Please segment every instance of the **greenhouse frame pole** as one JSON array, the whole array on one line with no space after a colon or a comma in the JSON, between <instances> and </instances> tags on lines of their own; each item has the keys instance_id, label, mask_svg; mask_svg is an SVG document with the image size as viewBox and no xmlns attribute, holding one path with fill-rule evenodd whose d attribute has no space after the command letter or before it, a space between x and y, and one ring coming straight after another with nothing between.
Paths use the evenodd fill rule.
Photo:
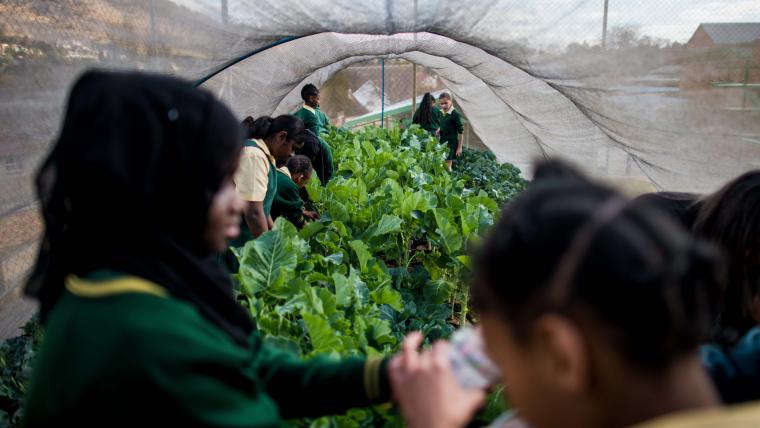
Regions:
<instances>
[{"instance_id":1,"label":"greenhouse frame pole","mask_svg":"<svg viewBox=\"0 0 760 428\"><path fill-rule=\"evenodd\" d=\"M149 15L150 35L151 51L151 55L157 55L158 48L157 47L157 41L156 18L156 7L155 0L151 0L149 6Z\"/></svg>"},{"instance_id":2,"label":"greenhouse frame pole","mask_svg":"<svg viewBox=\"0 0 760 428\"><path fill-rule=\"evenodd\" d=\"M381 58L381 118L380 116L381 124L381 128L385 128L384 112L385 104L384 106L385 84L385 65L384 58Z\"/></svg>"},{"instance_id":3,"label":"greenhouse frame pole","mask_svg":"<svg viewBox=\"0 0 760 428\"><path fill-rule=\"evenodd\" d=\"M411 108L412 120L413 120L414 115L413 117L415 110L416 112L416 92L417 94L416 85L416 81L417 67L416 63L412 63L412 75L413 73L412 80L412 110Z\"/></svg>"}]
</instances>

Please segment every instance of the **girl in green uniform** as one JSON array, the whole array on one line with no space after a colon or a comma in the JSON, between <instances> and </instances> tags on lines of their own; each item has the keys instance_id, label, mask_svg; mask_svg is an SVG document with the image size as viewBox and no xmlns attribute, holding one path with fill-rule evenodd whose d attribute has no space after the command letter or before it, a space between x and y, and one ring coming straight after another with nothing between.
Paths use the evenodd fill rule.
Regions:
<instances>
[{"instance_id":1,"label":"girl in green uniform","mask_svg":"<svg viewBox=\"0 0 760 428\"><path fill-rule=\"evenodd\" d=\"M303 146L295 152L298 154L306 156L310 161L314 171L324 187L332 176L332 155L330 151L325 151L322 141L312 131L307 129L306 134L303 139Z\"/></svg>"},{"instance_id":2,"label":"girl in green uniform","mask_svg":"<svg viewBox=\"0 0 760 428\"><path fill-rule=\"evenodd\" d=\"M464 129L460 113L453 107L452 96L448 93L444 92L439 97L439 103L441 107L440 128L440 136L441 142L447 145L449 150L446 162L449 169L451 171L454 160L460 156L462 151L462 142Z\"/></svg>"},{"instance_id":3,"label":"girl in green uniform","mask_svg":"<svg viewBox=\"0 0 760 428\"><path fill-rule=\"evenodd\" d=\"M720 399L699 358L698 345L708 336L713 318L715 297L724 285L718 249L694 239L671 218L644 205L632 203L609 188L593 183L560 162L540 164L530 188L509 204L473 262L474 283L472 291L488 353L501 370L509 403L530 426L538 428L610 428L635 426L641 428L760 427L760 403L734 408L720 408ZM404 374L406 357L391 364L395 390L411 428L434 426L465 426L446 422L444 410L462 403L434 393L438 376L433 372L427 382L411 382L396 374ZM412 354L412 360L426 357ZM424 365L417 361L412 370Z\"/></svg>"},{"instance_id":4,"label":"girl in green uniform","mask_svg":"<svg viewBox=\"0 0 760 428\"><path fill-rule=\"evenodd\" d=\"M244 207L233 182L244 139L239 125L230 111L207 92L173 78L132 73L88 72L81 77L71 92L62 132L36 180L46 226L37 264L25 291L38 300L46 337L38 353L25 402L24 427L63 426L181 426L280 427L284 418L315 417L388 400L389 395L385 360L357 358L339 360L317 357L306 362L264 344L247 312L233 299L231 279L214 257L239 230L240 215ZM269 132L257 134L284 143L299 121L288 127L267 119Z\"/></svg>"},{"instance_id":5,"label":"girl in green uniform","mask_svg":"<svg viewBox=\"0 0 760 428\"><path fill-rule=\"evenodd\" d=\"M305 155L296 155L288 160L287 163L277 170L277 190L272 207L272 217L276 219L278 216L283 216L299 228L303 227L306 219L310 219L315 220L319 219L319 215L314 211L307 210L306 205L300 194L300 190L311 180L313 170L311 162Z\"/></svg>"},{"instance_id":6,"label":"girl in green uniform","mask_svg":"<svg viewBox=\"0 0 760 428\"><path fill-rule=\"evenodd\" d=\"M413 116L413 123L419 125L430 134L436 137L440 135L440 126L441 112L439 108L435 106L435 98L429 93L425 93L418 107Z\"/></svg>"},{"instance_id":7,"label":"girl in green uniform","mask_svg":"<svg viewBox=\"0 0 760 428\"><path fill-rule=\"evenodd\" d=\"M331 147L320 135L329 131L330 123L328 118L320 108L320 93L316 86L312 84L305 84L301 91L301 95L303 100L303 106L293 114L304 122L306 129L310 130L317 138L319 143L321 156L323 160L320 177L323 185L330 180L333 174L332 155Z\"/></svg>"},{"instance_id":8,"label":"girl in green uniform","mask_svg":"<svg viewBox=\"0 0 760 428\"><path fill-rule=\"evenodd\" d=\"M277 191L276 162L285 161L293 155L294 151L302 146L302 140L305 134L304 123L299 119L290 115L283 115L276 118L264 116L253 121L250 116L243 121L248 137L245 143L238 169L235 174L234 181L239 195L247 202L244 212L244 226L241 234L231 245L237 247L271 229L273 225L271 209Z\"/></svg>"}]
</instances>

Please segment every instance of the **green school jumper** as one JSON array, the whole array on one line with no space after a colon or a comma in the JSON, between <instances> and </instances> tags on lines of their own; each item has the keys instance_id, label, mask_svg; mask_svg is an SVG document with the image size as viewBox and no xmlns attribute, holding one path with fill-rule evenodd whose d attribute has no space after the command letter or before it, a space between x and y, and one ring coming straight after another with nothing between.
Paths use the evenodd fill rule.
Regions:
<instances>
[{"instance_id":1,"label":"green school jumper","mask_svg":"<svg viewBox=\"0 0 760 428\"><path fill-rule=\"evenodd\" d=\"M251 335L249 350L238 346L222 331L202 317L192 304L173 298L163 287L140 278L99 272L86 278L71 276L66 280L66 290L47 319L44 342L37 355L25 403L23 427L81 426L280 427L284 419L328 415L385 401L389 398L386 360L353 357L340 360L318 357L306 361L265 344L257 332Z\"/></svg>"},{"instance_id":2,"label":"green school jumper","mask_svg":"<svg viewBox=\"0 0 760 428\"><path fill-rule=\"evenodd\" d=\"M432 122L427 126L419 125L431 135L436 136L436 131L440 130L440 123L442 116L442 114L439 108L433 105L432 112ZM417 123L420 111L420 107L418 107L413 116L413 123Z\"/></svg>"},{"instance_id":3,"label":"green school jumper","mask_svg":"<svg viewBox=\"0 0 760 428\"><path fill-rule=\"evenodd\" d=\"M304 220L303 215L304 203L300 195L300 189L290 177L282 171L278 169L276 174L277 184L277 190L272 207L272 218L274 219L280 216L284 217L299 228L303 226Z\"/></svg>"},{"instance_id":4,"label":"green school jumper","mask_svg":"<svg viewBox=\"0 0 760 428\"><path fill-rule=\"evenodd\" d=\"M315 133L315 135L320 136L322 132L328 132L329 126L329 120L325 114L317 107L310 110L310 109L303 105L294 115L299 118L304 122L306 128Z\"/></svg>"},{"instance_id":5,"label":"green school jumper","mask_svg":"<svg viewBox=\"0 0 760 428\"><path fill-rule=\"evenodd\" d=\"M271 214L271 210L277 191L276 166L269 160L270 165L268 173L267 191L263 203L263 208L265 216L269 216ZM235 247L243 247L247 241L254 239L243 214L241 221L240 233L239 236L231 241L228 245ZM253 147L263 151L253 140L246 140L244 147Z\"/></svg>"},{"instance_id":6,"label":"green school jumper","mask_svg":"<svg viewBox=\"0 0 760 428\"><path fill-rule=\"evenodd\" d=\"M440 133L441 142L448 145L449 151L447 158L447 160L453 160L457 158L455 154L458 143L458 136L464 132L464 129L461 117L458 111L455 109L448 114L441 112Z\"/></svg>"},{"instance_id":7,"label":"green school jumper","mask_svg":"<svg viewBox=\"0 0 760 428\"><path fill-rule=\"evenodd\" d=\"M330 145L320 136L324 132L328 132L329 128L329 120L325 114L317 107L311 111L303 106L293 114L304 122L306 129L310 130L317 136L320 143L322 155L323 170L322 185L326 184L333 175L333 159Z\"/></svg>"}]
</instances>

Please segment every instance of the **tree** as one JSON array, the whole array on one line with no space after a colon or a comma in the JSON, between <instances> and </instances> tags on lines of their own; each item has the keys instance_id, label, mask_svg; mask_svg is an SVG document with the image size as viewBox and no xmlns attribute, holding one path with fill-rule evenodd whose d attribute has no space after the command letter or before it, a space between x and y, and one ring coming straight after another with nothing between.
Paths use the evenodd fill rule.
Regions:
<instances>
[{"instance_id":1,"label":"tree","mask_svg":"<svg viewBox=\"0 0 760 428\"><path fill-rule=\"evenodd\" d=\"M613 49L629 49L638 45L640 40L639 30L635 27L627 25L622 26L616 26L611 28L608 33L608 46Z\"/></svg>"}]
</instances>

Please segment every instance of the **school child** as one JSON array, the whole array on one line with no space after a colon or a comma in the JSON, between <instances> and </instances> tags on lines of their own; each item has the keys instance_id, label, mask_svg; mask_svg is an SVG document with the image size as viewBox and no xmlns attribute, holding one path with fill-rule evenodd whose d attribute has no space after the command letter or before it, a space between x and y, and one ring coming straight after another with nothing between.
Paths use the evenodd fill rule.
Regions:
<instances>
[{"instance_id":1,"label":"school child","mask_svg":"<svg viewBox=\"0 0 760 428\"><path fill-rule=\"evenodd\" d=\"M713 312L710 300L723 285L718 248L693 238L671 218L643 205L632 204L614 191L584 179L566 180L543 175L542 167L558 170L556 161L539 167L530 188L507 206L498 224L486 239L474 261L474 280L472 291L488 353L501 370L510 405L534 428L697 427L760 426L760 404L720 408L720 399L699 358L698 347L709 333ZM463 415L470 413L475 397L439 392L453 382L436 374L449 364L435 349L420 354L415 346L420 337L410 337L403 347L402 357L391 362L391 379L408 426L464 426Z\"/></svg>"},{"instance_id":2,"label":"school child","mask_svg":"<svg viewBox=\"0 0 760 428\"><path fill-rule=\"evenodd\" d=\"M273 227L271 208L277 191L276 164L278 160L284 161L291 157L295 150L301 146L305 131L303 122L296 117L289 115L282 115L275 118L264 116L253 121L250 117L245 119L243 123L247 131L247 139L244 145L238 169L235 174L234 179L237 191L246 204L243 217L244 221L240 236L231 242L231 246L240 247Z\"/></svg>"},{"instance_id":3,"label":"school child","mask_svg":"<svg viewBox=\"0 0 760 428\"><path fill-rule=\"evenodd\" d=\"M234 298L230 276L214 258L238 232L243 203L233 181L244 137L233 114L210 94L178 79L134 73L86 72L71 91L61 134L36 179L45 222L44 238L26 292L38 300L46 337L35 358L31 382L28 387L22 424L26 427L73 426L135 427L145 425L217 427L282 427L285 419L336 414L390 399L385 359L356 357L339 359L320 357L305 361L264 343L248 313ZM297 126L290 118L260 121L257 132L274 152Z\"/></svg>"},{"instance_id":4,"label":"school child","mask_svg":"<svg viewBox=\"0 0 760 428\"><path fill-rule=\"evenodd\" d=\"M300 155L296 155L288 160L286 164L277 169L277 192L272 207L272 218L275 219L280 216L284 217L299 228L303 227L306 219L319 220L319 215L314 211L307 210L304 202L300 195L300 189L304 187L311 179L313 169L310 161L306 156Z\"/></svg>"},{"instance_id":5,"label":"school child","mask_svg":"<svg viewBox=\"0 0 760 428\"><path fill-rule=\"evenodd\" d=\"M702 199L694 226L695 235L714 243L722 249L727 260L728 282L719 299L712 300L718 305L714 342L702 348L703 359L725 402L734 403L760 399L760 308L760 169L745 173L728 183L715 193Z\"/></svg>"},{"instance_id":6,"label":"school child","mask_svg":"<svg viewBox=\"0 0 760 428\"><path fill-rule=\"evenodd\" d=\"M320 109L320 96L319 91L314 84L307 84L301 89L301 94L304 104L294 115L299 118L304 122L306 129L311 131L316 136L320 146L320 151L324 161L321 170L324 172L319 176L323 184L330 180L333 174L333 162L331 146L322 138L321 134L329 131L330 123L328 118Z\"/></svg>"},{"instance_id":7,"label":"school child","mask_svg":"<svg viewBox=\"0 0 760 428\"><path fill-rule=\"evenodd\" d=\"M322 185L326 185L329 180L332 176L333 171L332 162L332 155L330 151L323 150L324 145L316 135L310 130L306 130L303 140L303 146L296 150L296 154L306 156L310 161L314 170Z\"/></svg>"},{"instance_id":8,"label":"school child","mask_svg":"<svg viewBox=\"0 0 760 428\"><path fill-rule=\"evenodd\" d=\"M448 93L444 92L439 97L439 104L441 109L440 126L440 136L441 142L447 145L449 150L446 162L450 171L452 169L453 161L461 155L464 129L460 113L453 107L452 96Z\"/></svg>"},{"instance_id":9,"label":"school child","mask_svg":"<svg viewBox=\"0 0 760 428\"><path fill-rule=\"evenodd\" d=\"M655 192L639 195L634 199L634 203L638 204L640 203L648 205L674 218L688 230L692 230L699 209L701 205L701 195L691 193L675 192Z\"/></svg>"},{"instance_id":10,"label":"school child","mask_svg":"<svg viewBox=\"0 0 760 428\"><path fill-rule=\"evenodd\" d=\"M412 122L419 125L430 134L436 137L440 135L440 127L441 111L435 104L435 97L429 93L425 93L418 107L413 116Z\"/></svg>"}]
</instances>

